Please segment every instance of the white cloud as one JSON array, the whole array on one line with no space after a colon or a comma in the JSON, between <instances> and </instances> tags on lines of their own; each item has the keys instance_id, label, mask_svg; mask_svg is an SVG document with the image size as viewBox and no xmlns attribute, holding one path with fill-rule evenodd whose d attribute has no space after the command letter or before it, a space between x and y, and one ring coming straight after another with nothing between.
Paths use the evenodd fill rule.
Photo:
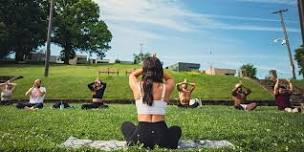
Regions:
<instances>
[{"instance_id":1,"label":"white cloud","mask_svg":"<svg viewBox=\"0 0 304 152\"><path fill-rule=\"evenodd\" d=\"M292 5L296 4L296 0L236 0L239 1L244 2L248 2L263 3L270 3L283 4L287 4Z\"/></svg>"},{"instance_id":2,"label":"white cloud","mask_svg":"<svg viewBox=\"0 0 304 152\"><path fill-rule=\"evenodd\" d=\"M220 19L232 20L249 21L267 22L280 22L280 20L278 19L261 18L257 17L244 17L238 16L224 15L212 14L208 14L205 13L201 15L211 18ZM285 22L289 23L293 23L298 24L298 21L290 20L285 20Z\"/></svg>"},{"instance_id":3,"label":"white cloud","mask_svg":"<svg viewBox=\"0 0 304 152\"><path fill-rule=\"evenodd\" d=\"M207 66L212 62L220 66L233 67L237 68L241 65L242 61L265 61L274 58L263 57L235 57L227 55L223 57L211 58L213 61L209 59L211 57L196 56L192 56L188 53L192 53L195 51L187 52L184 51L190 49L184 44L191 45L191 49L197 49L196 52L200 50L209 50L208 48L216 50L227 51L224 53L234 53L238 50L242 50L242 40L237 40L226 37L216 37L212 31L225 30L250 31L269 32L277 32L281 34L281 27L276 16L272 17L275 19L251 17L196 13L188 9L178 1L170 0L94 0L101 8L101 14L102 18L108 25L113 35L113 39L111 43L112 49L108 55L114 58L119 58L125 60L132 58L132 54L139 49L139 44L144 43L145 50L151 51L156 45L160 55L166 62L164 64L170 64L181 60L185 61L198 62ZM265 26L257 24L250 24L248 24L253 22L278 22L272 26ZM292 3L292 1L277 1L271 0L265 3ZM245 2L262 2L268 0L239 0ZM299 32L299 29L288 27L288 32ZM257 63L260 69L264 70L264 62ZM238 20L238 23L232 23L228 20ZM287 21L291 23L298 23L295 21ZM279 69L282 67L276 67ZM196 35L196 37L191 36Z\"/></svg>"},{"instance_id":4,"label":"white cloud","mask_svg":"<svg viewBox=\"0 0 304 152\"><path fill-rule=\"evenodd\" d=\"M177 2L166 0L102 0L95 0L101 8L102 12L102 16L105 21L109 23L118 23L122 26L125 24L129 25L130 24L140 26L166 28L170 30L174 30L178 32L190 32L197 31L203 29L211 29L232 30L255 31L281 32L280 26L276 26L272 27L253 25L237 24L229 24L217 19L229 19L249 21L262 21L260 22L279 21L275 19L268 19L249 17L228 16L209 14L200 14L186 9L181 5ZM299 29L289 28L288 32L299 32ZM291 1L276 1L272 0L271 2L283 3L287 3ZM244 1L258 2L258 0L239 0ZM294 23L296 21L288 21Z\"/></svg>"},{"instance_id":5,"label":"white cloud","mask_svg":"<svg viewBox=\"0 0 304 152\"><path fill-rule=\"evenodd\" d=\"M210 25L212 26L207 26L206 28L214 29L231 30L249 31L256 31L273 32L283 32L279 24L277 27L258 26L254 25L237 25L221 23L217 23L219 24ZM288 32L300 32L300 30L295 28L288 28Z\"/></svg>"},{"instance_id":6,"label":"white cloud","mask_svg":"<svg viewBox=\"0 0 304 152\"><path fill-rule=\"evenodd\" d=\"M181 14L188 13L183 9L173 3L167 3L170 1L156 0L110 0L95 0L100 6L102 11L102 15L105 21L116 21L126 23L143 24L154 25L167 28L176 30L181 32L190 31L192 30L190 26L184 21L185 17Z\"/></svg>"}]
</instances>

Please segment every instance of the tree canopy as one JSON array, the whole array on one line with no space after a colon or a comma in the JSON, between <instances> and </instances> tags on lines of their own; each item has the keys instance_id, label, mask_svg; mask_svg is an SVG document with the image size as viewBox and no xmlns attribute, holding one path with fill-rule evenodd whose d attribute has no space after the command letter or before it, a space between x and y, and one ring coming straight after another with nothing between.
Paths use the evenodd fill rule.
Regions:
<instances>
[{"instance_id":1,"label":"tree canopy","mask_svg":"<svg viewBox=\"0 0 304 152\"><path fill-rule=\"evenodd\" d=\"M93 53L102 58L104 57L107 50L111 48L109 44L112 38L112 35L107 26L103 21L99 19L99 13L100 13L98 5L91 0L61 0L55 2L55 6L53 30L52 42L62 47L61 56L65 63L67 64L69 60L76 55L76 51L85 52L89 53L90 55Z\"/></svg>"},{"instance_id":2,"label":"tree canopy","mask_svg":"<svg viewBox=\"0 0 304 152\"><path fill-rule=\"evenodd\" d=\"M63 48L61 52L61 56L65 63L68 63L69 59L74 57L77 51L84 52L90 54L95 54L102 58L105 56L105 52L111 48L109 44L112 38L112 35L107 26L100 18L100 11L98 5L91 0L54 0L54 12L53 31L51 35L51 41ZM46 40L49 6L49 0L8 0L4 0L0 2L0 58L3 58L11 53L16 53L15 57L16 61L21 61L25 59L27 55L28 55L40 46L44 45Z\"/></svg>"},{"instance_id":3,"label":"tree canopy","mask_svg":"<svg viewBox=\"0 0 304 152\"><path fill-rule=\"evenodd\" d=\"M252 78L256 78L256 75L257 71L255 67L253 66L255 65L249 64L245 64L243 65L242 65L240 69L241 69L242 76Z\"/></svg>"},{"instance_id":4,"label":"tree canopy","mask_svg":"<svg viewBox=\"0 0 304 152\"><path fill-rule=\"evenodd\" d=\"M27 55L40 46L43 45L46 39L47 25L47 0L3 0L0 3L0 58L4 58L6 56L11 53L15 53L15 60L20 61L24 60Z\"/></svg>"},{"instance_id":5,"label":"tree canopy","mask_svg":"<svg viewBox=\"0 0 304 152\"><path fill-rule=\"evenodd\" d=\"M147 58L151 56L151 54L149 53L144 53L140 52L139 54L133 54L134 58L134 64L138 64L142 62Z\"/></svg>"},{"instance_id":6,"label":"tree canopy","mask_svg":"<svg viewBox=\"0 0 304 152\"><path fill-rule=\"evenodd\" d=\"M295 50L295 59L297 62L299 69L300 67L299 74L303 75L303 79L304 77L304 47L302 44L300 47Z\"/></svg>"}]
</instances>

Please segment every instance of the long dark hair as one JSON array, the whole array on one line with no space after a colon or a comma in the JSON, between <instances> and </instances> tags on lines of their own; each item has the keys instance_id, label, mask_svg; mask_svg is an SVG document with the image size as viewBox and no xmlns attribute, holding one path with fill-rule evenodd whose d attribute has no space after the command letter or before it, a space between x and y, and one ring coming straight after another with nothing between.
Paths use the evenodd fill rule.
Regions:
<instances>
[{"instance_id":1,"label":"long dark hair","mask_svg":"<svg viewBox=\"0 0 304 152\"><path fill-rule=\"evenodd\" d=\"M143 72L142 76L143 84L143 90L144 94L143 99L143 103L147 104L150 106L152 106L153 102L153 82L163 83L163 70L162 65L160 61L157 57L148 57L148 58L144 60L143 67Z\"/></svg>"}]
</instances>

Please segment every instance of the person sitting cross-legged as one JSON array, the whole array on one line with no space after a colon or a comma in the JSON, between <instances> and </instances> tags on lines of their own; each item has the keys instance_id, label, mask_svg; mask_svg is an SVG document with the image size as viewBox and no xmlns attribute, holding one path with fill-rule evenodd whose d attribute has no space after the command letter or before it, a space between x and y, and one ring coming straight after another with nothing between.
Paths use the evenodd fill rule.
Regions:
<instances>
[{"instance_id":1,"label":"person sitting cross-legged","mask_svg":"<svg viewBox=\"0 0 304 152\"><path fill-rule=\"evenodd\" d=\"M275 97L275 101L278 108L278 110L282 111L291 112L300 112L301 110L301 108L297 108L292 106L290 101L290 97L292 94L293 90L293 86L291 82L292 81L287 80L289 86L287 87L282 84L280 84L280 80L278 78L275 85L273 93Z\"/></svg>"},{"instance_id":2,"label":"person sitting cross-legged","mask_svg":"<svg viewBox=\"0 0 304 152\"><path fill-rule=\"evenodd\" d=\"M145 59L143 65L143 69L136 70L130 74L129 79L129 84L134 96L137 110L137 114L138 124L137 126L131 122L124 122L121 127L123 135L129 146L137 144L143 144L143 147L153 149L155 145L158 145L159 147L176 149L178 145L178 142L181 136L181 131L180 127L176 126L168 127L166 123L165 124L166 107L172 93L175 87L173 78L168 74L163 71L162 65L158 58L157 59L155 56ZM143 80L137 80L141 75Z\"/></svg>"},{"instance_id":3,"label":"person sitting cross-legged","mask_svg":"<svg viewBox=\"0 0 304 152\"><path fill-rule=\"evenodd\" d=\"M232 91L232 97L234 101L234 108L240 110L250 111L255 109L257 106L257 104L253 102L253 103L246 104L243 102L246 102L248 94L249 96L251 92L252 91L248 88L247 88L240 83L236 84L234 89Z\"/></svg>"},{"instance_id":4,"label":"person sitting cross-legged","mask_svg":"<svg viewBox=\"0 0 304 152\"><path fill-rule=\"evenodd\" d=\"M33 84L33 87L32 87L24 94L30 98L28 103L20 102L16 104L16 107L19 109L27 108L34 109L39 109L43 108L43 103L45 96L46 92L46 88L44 87L42 87L42 83L40 79L36 79Z\"/></svg>"},{"instance_id":5,"label":"person sitting cross-legged","mask_svg":"<svg viewBox=\"0 0 304 152\"><path fill-rule=\"evenodd\" d=\"M107 108L108 106L103 103L103 99L104 92L106 88L106 83L98 79L96 81L89 84L88 83L88 87L92 93L92 103L86 104L84 104L80 107L83 109L92 109L103 108Z\"/></svg>"},{"instance_id":6,"label":"person sitting cross-legged","mask_svg":"<svg viewBox=\"0 0 304 152\"><path fill-rule=\"evenodd\" d=\"M195 90L196 86L196 84L194 83L190 83L185 79L184 81L177 84L176 85L179 95L179 100L178 107L191 108L195 108L199 106L199 101L196 101L196 99L191 99L192 92Z\"/></svg>"},{"instance_id":7,"label":"person sitting cross-legged","mask_svg":"<svg viewBox=\"0 0 304 152\"><path fill-rule=\"evenodd\" d=\"M16 83L12 83L9 81L4 82L6 83L1 83L0 86L1 94L1 98L0 105L8 105L12 104L11 99L12 101L12 96L16 85L17 85Z\"/></svg>"}]
</instances>

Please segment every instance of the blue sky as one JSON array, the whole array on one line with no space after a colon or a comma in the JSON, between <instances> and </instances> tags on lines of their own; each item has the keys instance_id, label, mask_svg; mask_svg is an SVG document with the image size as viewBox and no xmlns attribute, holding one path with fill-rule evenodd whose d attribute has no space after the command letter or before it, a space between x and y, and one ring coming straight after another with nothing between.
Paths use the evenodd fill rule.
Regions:
<instances>
[{"instance_id":1,"label":"blue sky","mask_svg":"<svg viewBox=\"0 0 304 152\"><path fill-rule=\"evenodd\" d=\"M298 14L296 4L296 0L94 0L101 7L101 17L107 24L113 35L113 39L111 43L112 49L108 51L106 58L110 59L133 60L133 53L138 53L140 49L140 43L144 43L143 48L144 52L148 52L157 53L160 59L164 62L165 66L173 64L179 61L201 63L201 69L207 69L211 64L213 67L237 69L243 64L251 63L257 67L259 77L263 79L270 69L276 69L280 77L288 78L291 77L287 48L279 43L274 43L273 40L277 38L283 38L278 15L271 14L274 11L287 7L289 11L283 15L285 17L292 50L298 47L301 43ZM52 54L59 54L59 48L53 46Z\"/></svg>"}]
</instances>

